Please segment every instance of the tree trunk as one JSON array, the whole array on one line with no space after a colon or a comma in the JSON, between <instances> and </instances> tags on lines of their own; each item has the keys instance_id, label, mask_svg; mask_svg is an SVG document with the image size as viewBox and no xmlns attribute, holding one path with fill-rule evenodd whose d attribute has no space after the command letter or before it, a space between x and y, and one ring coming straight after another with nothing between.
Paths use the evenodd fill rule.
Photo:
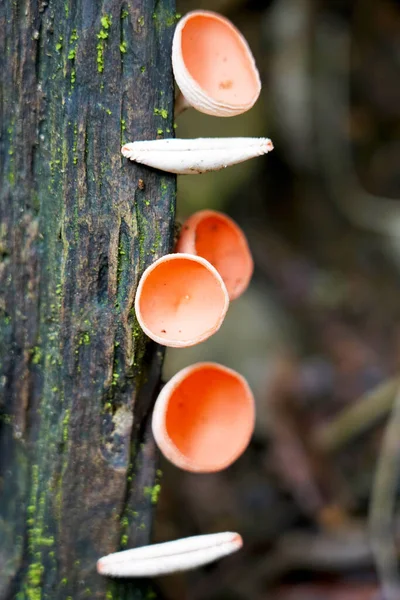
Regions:
<instances>
[{"instance_id":1,"label":"tree trunk","mask_svg":"<svg viewBox=\"0 0 400 600\"><path fill-rule=\"evenodd\" d=\"M133 308L135 290L141 273L153 260L171 250L175 204L175 178L125 161L119 152L122 142L173 135L173 81L170 62L171 41L175 19L174 0L6 0L0 0L0 82L0 600L75 600L91 598L119 599L156 597L147 583L113 583L96 574L96 560L106 553L149 542L152 506L156 501L159 488L155 449L149 426L150 411L159 386L163 349L148 341L138 327Z\"/></svg>"}]
</instances>

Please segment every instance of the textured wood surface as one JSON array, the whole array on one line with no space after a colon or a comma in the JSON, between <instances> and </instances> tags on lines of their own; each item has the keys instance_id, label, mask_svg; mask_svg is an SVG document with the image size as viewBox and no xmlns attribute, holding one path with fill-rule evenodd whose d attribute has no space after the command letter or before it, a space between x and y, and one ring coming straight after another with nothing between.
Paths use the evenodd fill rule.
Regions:
<instances>
[{"instance_id":1,"label":"textured wood surface","mask_svg":"<svg viewBox=\"0 0 400 600\"><path fill-rule=\"evenodd\" d=\"M163 350L144 338L134 317L133 302L138 279L146 266L171 249L175 206L175 178L125 161L119 152L122 142L173 135L173 80L169 56L175 20L174 0L48 0L0 0L0 492L0 600L59 600L141 598L156 597L147 583L112 583L96 574L96 559L108 552L149 542L151 514L159 489L155 450L149 427L149 415L159 384Z\"/></svg>"}]
</instances>

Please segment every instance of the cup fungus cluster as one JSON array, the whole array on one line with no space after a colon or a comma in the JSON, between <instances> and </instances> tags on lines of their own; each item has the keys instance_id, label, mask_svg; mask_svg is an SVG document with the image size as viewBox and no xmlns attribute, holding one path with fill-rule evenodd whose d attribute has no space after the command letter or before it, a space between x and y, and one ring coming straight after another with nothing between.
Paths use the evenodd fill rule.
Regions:
<instances>
[{"instance_id":1,"label":"cup fungus cluster","mask_svg":"<svg viewBox=\"0 0 400 600\"><path fill-rule=\"evenodd\" d=\"M195 213L184 223L174 253L162 257L147 268L140 279L135 298L135 309L138 322L148 337L162 345L179 348L188 347L202 342L217 332L223 321L231 301L239 297L248 287L253 271L253 261L245 235L237 224L225 214L206 209ZM248 383L239 373L217 363L201 362L181 370L163 387L155 403L152 420L154 438L162 454L178 468L197 473L213 473L228 467L243 453L249 443L255 424L255 402ZM175 78L180 90L176 104L176 114L190 106L209 115L229 117L243 113L252 107L260 94L261 83L252 53L245 39L229 20L213 12L205 11L191 11L176 26L172 48L172 61ZM124 145L121 152L127 158L154 168L178 174L194 174L220 169L266 153L274 148L268 138L200 138L192 140L174 139L138 141ZM156 575L194 568L238 550L243 543L238 533L225 533L194 537L113 554L98 560L98 571L103 574L122 577Z\"/></svg>"}]
</instances>

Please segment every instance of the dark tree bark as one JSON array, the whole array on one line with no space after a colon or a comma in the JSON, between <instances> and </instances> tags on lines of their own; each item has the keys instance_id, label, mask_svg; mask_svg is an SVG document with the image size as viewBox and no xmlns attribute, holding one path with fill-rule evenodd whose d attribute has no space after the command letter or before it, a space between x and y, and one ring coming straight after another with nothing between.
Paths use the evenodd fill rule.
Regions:
<instances>
[{"instance_id":1,"label":"dark tree bark","mask_svg":"<svg viewBox=\"0 0 400 600\"><path fill-rule=\"evenodd\" d=\"M149 426L149 416L159 384L163 350L147 340L136 323L133 307L135 288L145 267L171 249L175 203L175 178L127 162L120 155L121 142L173 134L173 81L169 56L175 16L173 0L0 0L0 162L0 600L58 600L142 598L155 597L147 583L113 583L96 574L96 560L106 553L150 542L151 510L159 490L156 454Z\"/></svg>"}]
</instances>

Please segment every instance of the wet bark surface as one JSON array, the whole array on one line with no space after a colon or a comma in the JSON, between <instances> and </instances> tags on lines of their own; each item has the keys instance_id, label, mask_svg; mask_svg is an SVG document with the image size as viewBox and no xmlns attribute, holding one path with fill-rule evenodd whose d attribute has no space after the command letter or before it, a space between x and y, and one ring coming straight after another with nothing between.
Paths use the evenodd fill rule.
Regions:
<instances>
[{"instance_id":1,"label":"wet bark surface","mask_svg":"<svg viewBox=\"0 0 400 600\"><path fill-rule=\"evenodd\" d=\"M0 4L0 526L0 599L28 600L102 598L147 598L156 596L147 583L114 583L96 574L96 560L105 553L149 543L152 505L156 503L160 476L148 420L159 384L163 350L145 338L136 321L132 303L140 274L151 262L171 249L175 206L175 178L123 160L119 150L123 142L173 135L173 82L169 51L175 22L174 0L105 0L94 3L88 0L3 0Z\"/></svg>"}]
</instances>

